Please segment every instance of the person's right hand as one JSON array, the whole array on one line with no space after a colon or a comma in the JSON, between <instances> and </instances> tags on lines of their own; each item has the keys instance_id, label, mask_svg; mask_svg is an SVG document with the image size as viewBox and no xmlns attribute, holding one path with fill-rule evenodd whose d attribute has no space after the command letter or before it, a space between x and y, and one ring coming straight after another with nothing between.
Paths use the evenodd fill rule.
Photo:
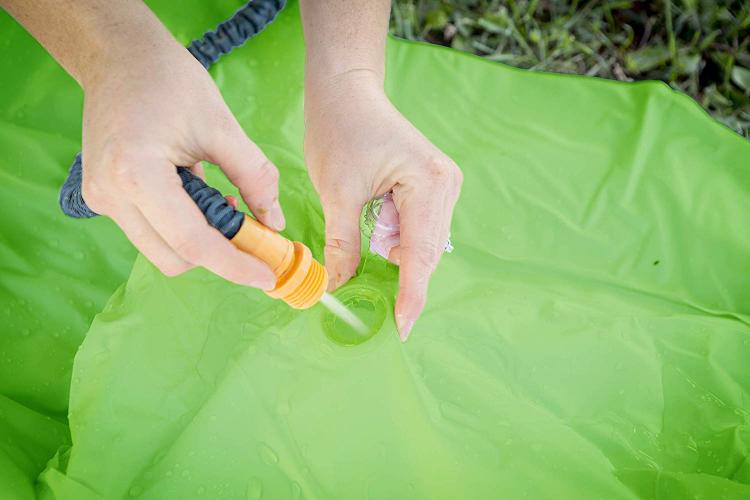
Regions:
<instances>
[{"instance_id":1,"label":"person's right hand","mask_svg":"<svg viewBox=\"0 0 750 500\"><path fill-rule=\"evenodd\" d=\"M83 198L93 211L111 217L140 251L167 276L175 276L195 266L202 266L232 282L267 289L275 287L275 276L264 263L237 249L215 229L209 226L200 210L182 188L175 166L196 166L202 159L219 165L232 183L238 187L243 198L257 218L272 229L282 230L285 222L278 200L278 171L254 143L250 141L228 108L209 74L186 50L171 38L159 46L127 47L128 53L96 61L96 68L84 83L85 97L83 131ZM200 176L200 167L193 167Z\"/></svg>"}]
</instances>

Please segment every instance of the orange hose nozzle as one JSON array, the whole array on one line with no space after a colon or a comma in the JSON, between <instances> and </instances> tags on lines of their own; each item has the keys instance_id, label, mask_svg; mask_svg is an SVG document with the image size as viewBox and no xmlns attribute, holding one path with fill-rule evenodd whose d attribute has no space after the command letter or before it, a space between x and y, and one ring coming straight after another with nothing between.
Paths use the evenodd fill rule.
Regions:
<instances>
[{"instance_id":1,"label":"orange hose nozzle","mask_svg":"<svg viewBox=\"0 0 750 500\"><path fill-rule=\"evenodd\" d=\"M319 301L326 289L328 278L326 269L314 259L308 247L301 243L289 241L281 235L260 223L246 214L243 223L236 235L230 240L237 248L258 258L269 266L277 278L276 286L271 290L265 292L271 297L281 299L295 309L307 309Z\"/></svg>"}]
</instances>

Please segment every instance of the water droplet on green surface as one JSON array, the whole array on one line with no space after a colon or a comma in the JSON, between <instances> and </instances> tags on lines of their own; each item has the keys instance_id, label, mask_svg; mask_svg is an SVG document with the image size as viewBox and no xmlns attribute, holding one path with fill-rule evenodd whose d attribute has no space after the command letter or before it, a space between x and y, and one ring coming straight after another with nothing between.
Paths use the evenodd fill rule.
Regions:
<instances>
[{"instance_id":1,"label":"water droplet on green surface","mask_svg":"<svg viewBox=\"0 0 750 500\"><path fill-rule=\"evenodd\" d=\"M299 484L293 481L291 484L292 494L292 499L294 500L298 500L301 496L301 488Z\"/></svg>"},{"instance_id":2,"label":"water droplet on green surface","mask_svg":"<svg viewBox=\"0 0 750 500\"><path fill-rule=\"evenodd\" d=\"M262 497L263 493L263 488L262 483L259 478L254 477L250 479L247 485L246 494L246 500L258 500Z\"/></svg>"},{"instance_id":3,"label":"water droplet on green surface","mask_svg":"<svg viewBox=\"0 0 750 500\"><path fill-rule=\"evenodd\" d=\"M274 465L278 463L278 457L274 451L266 444L261 444L259 448L260 454L262 459L266 464L270 465Z\"/></svg>"}]
</instances>

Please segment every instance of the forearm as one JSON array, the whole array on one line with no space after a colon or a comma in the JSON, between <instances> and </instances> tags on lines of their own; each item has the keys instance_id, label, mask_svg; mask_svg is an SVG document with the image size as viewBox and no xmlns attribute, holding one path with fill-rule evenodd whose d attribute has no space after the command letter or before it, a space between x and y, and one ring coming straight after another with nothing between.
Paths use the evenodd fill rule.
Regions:
<instances>
[{"instance_id":1,"label":"forearm","mask_svg":"<svg viewBox=\"0 0 750 500\"><path fill-rule=\"evenodd\" d=\"M0 0L0 5L19 21L83 87L114 66L126 64L130 61L162 48L178 45L176 41L150 10L141 1L115 0Z\"/></svg>"},{"instance_id":2,"label":"forearm","mask_svg":"<svg viewBox=\"0 0 750 500\"><path fill-rule=\"evenodd\" d=\"M385 70L385 42L388 26L390 7L390 0L301 0L301 8L306 46L306 86L309 92L322 85L326 85L344 75L351 73L360 73L382 87Z\"/></svg>"}]
</instances>

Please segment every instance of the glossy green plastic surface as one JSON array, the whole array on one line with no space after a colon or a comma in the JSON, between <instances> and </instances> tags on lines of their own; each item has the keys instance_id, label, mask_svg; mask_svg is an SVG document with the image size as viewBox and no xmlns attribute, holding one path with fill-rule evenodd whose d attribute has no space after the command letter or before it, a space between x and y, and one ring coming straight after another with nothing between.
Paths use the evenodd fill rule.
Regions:
<instances>
[{"instance_id":1,"label":"glossy green plastic surface","mask_svg":"<svg viewBox=\"0 0 750 500\"><path fill-rule=\"evenodd\" d=\"M465 183L451 229L455 252L444 257L434 277L426 310L405 346L397 338L392 312L398 269L371 254L340 294L356 302L377 333L359 344L319 306L299 313L255 290L234 286L202 270L167 279L140 256L130 272L134 251L109 220L72 221L58 213L55 194L80 143L81 94L74 83L8 15L0 16L0 320L0 498L116 499L206 499L715 498L750 498L750 230L750 143L710 119L694 102L659 83L624 84L581 77L528 73L441 48L389 40L387 90L396 106L464 169ZM269 29L210 70L244 128L281 170L281 201L287 216L287 236L305 242L321 258L324 219L303 165L303 46L297 5L291 5ZM184 43L228 16L240 2L149 2ZM230 194L230 185L214 168L208 182Z\"/></svg>"}]
</instances>

